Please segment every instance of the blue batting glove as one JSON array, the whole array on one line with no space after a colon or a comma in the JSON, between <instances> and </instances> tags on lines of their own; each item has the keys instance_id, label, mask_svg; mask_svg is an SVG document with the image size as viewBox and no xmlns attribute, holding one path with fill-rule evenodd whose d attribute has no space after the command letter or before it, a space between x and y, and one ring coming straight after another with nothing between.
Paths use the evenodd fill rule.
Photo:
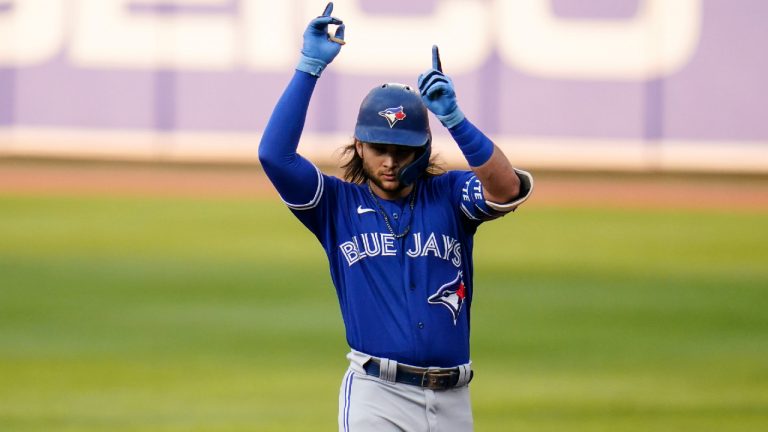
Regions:
<instances>
[{"instance_id":1,"label":"blue batting glove","mask_svg":"<svg viewBox=\"0 0 768 432\"><path fill-rule=\"evenodd\" d=\"M301 57L296 69L319 77L325 68L336 56L340 51L341 47L344 43L344 34L345 26L341 20L331 16L333 8L333 2L329 2L326 7L322 15L312 20L305 31L303 37L303 47L301 51ZM332 41L328 34L328 25L338 25L334 37L337 41Z\"/></svg>"},{"instance_id":2,"label":"blue batting glove","mask_svg":"<svg viewBox=\"0 0 768 432\"><path fill-rule=\"evenodd\" d=\"M452 80L447 76L443 74L438 48L435 44L432 48L433 67L418 77L418 87L423 101L427 107L441 122L446 128L451 128L459 124L465 117L459 108L457 102L455 90Z\"/></svg>"}]
</instances>

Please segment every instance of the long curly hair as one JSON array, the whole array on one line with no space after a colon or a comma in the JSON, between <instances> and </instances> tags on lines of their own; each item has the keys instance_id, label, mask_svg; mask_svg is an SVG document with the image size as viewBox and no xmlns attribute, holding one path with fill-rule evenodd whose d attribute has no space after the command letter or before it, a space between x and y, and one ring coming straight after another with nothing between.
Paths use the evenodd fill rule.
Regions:
<instances>
[{"instance_id":1,"label":"long curly hair","mask_svg":"<svg viewBox=\"0 0 768 432\"><path fill-rule=\"evenodd\" d=\"M341 149L341 159L349 158L340 166L344 171L344 179L352 183L361 184L365 183L368 179L363 166L363 160L358 154L356 150L356 143L363 143L355 138L352 142ZM436 156L432 155L428 165L419 177L433 177L441 175L445 173L445 169L436 162ZM419 153L415 156L418 158L422 153ZM419 150L422 152L426 150Z\"/></svg>"}]
</instances>

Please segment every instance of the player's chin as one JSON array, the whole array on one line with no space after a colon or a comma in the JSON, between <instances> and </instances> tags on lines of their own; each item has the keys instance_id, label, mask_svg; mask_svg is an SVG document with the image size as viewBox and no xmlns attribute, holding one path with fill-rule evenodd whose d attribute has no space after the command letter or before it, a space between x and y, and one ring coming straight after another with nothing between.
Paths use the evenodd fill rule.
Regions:
<instances>
[{"instance_id":1,"label":"player's chin","mask_svg":"<svg viewBox=\"0 0 768 432\"><path fill-rule=\"evenodd\" d=\"M378 178L379 182L379 186L383 189L389 191L398 191L401 187L401 183L396 175L380 175Z\"/></svg>"}]
</instances>

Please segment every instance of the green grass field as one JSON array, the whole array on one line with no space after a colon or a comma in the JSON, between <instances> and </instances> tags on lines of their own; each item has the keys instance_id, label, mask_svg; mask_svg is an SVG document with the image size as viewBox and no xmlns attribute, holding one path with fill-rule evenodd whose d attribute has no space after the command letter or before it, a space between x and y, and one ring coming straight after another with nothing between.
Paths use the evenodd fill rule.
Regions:
<instances>
[{"instance_id":1,"label":"green grass field","mask_svg":"<svg viewBox=\"0 0 768 432\"><path fill-rule=\"evenodd\" d=\"M209 199L48 197L0 195L0 431L335 431L338 387L346 365L342 324L321 248L280 203L262 200ZM540 207L533 205L501 221L484 226L476 238L476 291L473 309L473 359L477 374L472 387L476 431L766 431L768 422L768 214L759 212L691 211Z\"/></svg>"}]
</instances>

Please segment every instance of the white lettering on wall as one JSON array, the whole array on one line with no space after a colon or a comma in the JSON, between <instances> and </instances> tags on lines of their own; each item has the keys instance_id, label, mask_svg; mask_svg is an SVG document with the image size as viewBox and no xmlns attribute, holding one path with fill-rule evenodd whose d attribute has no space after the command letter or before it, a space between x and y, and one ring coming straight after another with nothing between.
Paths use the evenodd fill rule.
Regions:
<instances>
[{"instance_id":1,"label":"white lettering on wall","mask_svg":"<svg viewBox=\"0 0 768 432\"><path fill-rule=\"evenodd\" d=\"M245 58L243 63L249 68L267 71L282 71L289 69L297 63L302 41L302 34L308 20L297 7L295 1L269 1L241 0L243 33L245 40L243 53ZM314 9L325 4L314 3Z\"/></svg>"},{"instance_id":2,"label":"white lettering on wall","mask_svg":"<svg viewBox=\"0 0 768 432\"><path fill-rule=\"evenodd\" d=\"M53 57L60 49L64 40L64 0L18 0L9 3L8 8L4 13L0 13L0 65L29 66L43 62Z\"/></svg>"},{"instance_id":3,"label":"white lettering on wall","mask_svg":"<svg viewBox=\"0 0 768 432\"><path fill-rule=\"evenodd\" d=\"M548 1L540 0L496 0L495 27L499 35L498 40L501 55L506 64L533 75L556 78L611 79L623 80L644 79L671 74L688 62L695 52L700 34L701 12L701 0L643 0L635 17L628 20L568 20L555 17Z\"/></svg>"},{"instance_id":4,"label":"white lettering on wall","mask_svg":"<svg viewBox=\"0 0 768 432\"><path fill-rule=\"evenodd\" d=\"M498 48L502 61L511 67L536 76L571 79L631 80L654 78L674 73L692 58L700 38L702 0L642 0L635 16L629 19L568 19L556 17L549 0L437 0L432 13L420 15L370 14L363 11L359 0L335 0L335 13L347 23L347 44L333 66L335 71L363 75L369 74L418 73L430 67L430 46L438 43L446 59L450 57L450 74L459 74L474 71L485 62L494 48ZM67 45L65 52L75 66L91 68L168 68L221 71L243 68L260 71L284 71L297 62L305 23L324 5L314 0L288 1L260 0L52 0L15 0L0 15L0 65L28 66L50 60ZM137 11L135 5L178 5L181 10L158 13L150 9ZM183 6L213 9L205 13L184 11Z\"/></svg>"},{"instance_id":5,"label":"white lettering on wall","mask_svg":"<svg viewBox=\"0 0 768 432\"><path fill-rule=\"evenodd\" d=\"M367 15L361 8L358 0L335 0L333 9L347 24L347 34L349 42L344 48L345 52L334 61L334 65L344 72L363 74L419 73L431 67L431 46L438 43L445 58L450 58L450 70L452 74L460 74L477 68L487 59L493 47L493 30L491 26L492 8L484 1L445 0L437 1L433 14L422 16L388 15ZM310 7L317 8L318 1L305 0L305 10Z\"/></svg>"},{"instance_id":6,"label":"white lettering on wall","mask_svg":"<svg viewBox=\"0 0 768 432\"><path fill-rule=\"evenodd\" d=\"M236 66L236 40L238 36L238 17L231 14L158 14L150 12L136 13L129 9L130 0L80 0L75 20L78 25L73 34L70 49L73 60L79 65L90 67L115 67L152 68L157 67L226 70ZM226 0L176 0L170 3L177 5L198 5L220 6L228 4Z\"/></svg>"}]
</instances>

